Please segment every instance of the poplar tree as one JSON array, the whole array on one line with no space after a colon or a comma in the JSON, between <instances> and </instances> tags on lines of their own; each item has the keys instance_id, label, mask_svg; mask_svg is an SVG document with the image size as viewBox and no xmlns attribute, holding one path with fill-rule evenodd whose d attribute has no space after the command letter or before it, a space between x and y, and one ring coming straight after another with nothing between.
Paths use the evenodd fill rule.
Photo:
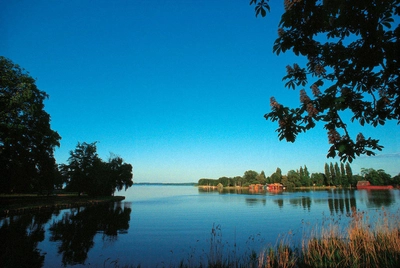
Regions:
<instances>
[{"instance_id":1,"label":"poplar tree","mask_svg":"<svg viewBox=\"0 0 400 268\"><path fill-rule=\"evenodd\" d=\"M336 185L336 176L334 167L332 161L329 166L331 177L331 184Z\"/></svg>"},{"instance_id":2,"label":"poplar tree","mask_svg":"<svg viewBox=\"0 0 400 268\"><path fill-rule=\"evenodd\" d=\"M335 185L337 186L342 185L341 177L342 175L341 176L341 171L337 162L336 162L334 166L335 170Z\"/></svg>"},{"instance_id":3,"label":"poplar tree","mask_svg":"<svg viewBox=\"0 0 400 268\"><path fill-rule=\"evenodd\" d=\"M280 168L279 167L275 170L277 171L272 174L271 175L271 183L281 183L282 179L282 172Z\"/></svg>"},{"instance_id":4,"label":"poplar tree","mask_svg":"<svg viewBox=\"0 0 400 268\"><path fill-rule=\"evenodd\" d=\"M324 172L326 179L326 183L329 187L331 184L331 176L330 169L328 163L325 163L325 170L324 168L325 174Z\"/></svg>"},{"instance_id":5,"label":"poplar tree","mask_svg":"<svg viewBox=\"0 0 400 268\"><path fill-rule=\"evenodd\" d=\"M342 184L344 187L348 187L349 184L348 181L345 170L345 167L343 162L342 161L340 165L341 175Z\"/></svg>"},{"instance_id":6,"label":"poplar tree","mask_svg":"<svg viewBox=\"0 0 400 268\"><path fill-rule=\"evenodd\" d=\"M349 163L347 162L345 166L347 181L348 179L349 184L354 184L352 183L353 181L353 175L351 167Z\"/></svg>"}]
</instances>

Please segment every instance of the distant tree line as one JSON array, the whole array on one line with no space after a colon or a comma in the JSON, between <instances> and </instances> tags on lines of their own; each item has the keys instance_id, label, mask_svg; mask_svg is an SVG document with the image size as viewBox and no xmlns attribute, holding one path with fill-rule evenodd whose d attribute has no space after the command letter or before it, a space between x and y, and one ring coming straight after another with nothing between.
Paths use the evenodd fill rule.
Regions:
<instances>
[{"instance_id":1,"label":"distant tree line","mask_svg":"<svg viewBox=\"0 0 400 268\"><path fill-rule=\"evenodd\" d=\"M223 184L221 185L225 187L234 186L241 186L243 187L248 186L251 184L264 184L268 182L264 172L265 171L261 171L260 175L257 171L249 170L245 172L243 176L237 176L232 178L230 177L222 177L218 179L209 179L203 178L198 181L198 185L203 186L216 186L219 184Z\"/></svg>"},{"instance_id":2,"label":"distant tree line","mask_svg":"<svg viewBox=\"0 0 400 268\"><path fill-rule=\"evenodd\" d=\"M44 109L44 100L49 96L44 92L38 89L33 78L16 64L4 57L0 56L0 193L34 193L50 194L56 189L60 189L66 185L66 189L80 193L84 192L91 195L111 195L116 190L126 189L132 185L132 166L123 162L122 158L113 155L105 162L97 156L95 143L78 143L77 147L71 154L67 164L57 165L54 155L55 148L60 146L61 136L50 127L50 116Z\"/></svg>"},{"instance_id":3,"label":"distant tree line","mask_svg":"<svg viewBox=\"0 0 400 268\"><path fill-rule=\"evenodd\" d=\"M248 186L252 184L263 184L280 183L288 188L318 186L355 187L358 181L363 180L368 180L373 185L400 185L400 173L393 177L381 169L377 170L370 168L363 168L361 171L361 175L353 175L353 174L350 164L347 162L346 164L342 163L338 164L339 163L325 163L325 169L324 173L310 173L305 165L296 170L289 170L287 174L283 176L281 169L277 168L270 176L266 177L264 171L258 172L251 170L246 171L243 176L229 177L222 177L218 179L209 179L203 178L198 181L198 186L215 186L222 185L223 187Z\"/></svg>"}]
</instances>

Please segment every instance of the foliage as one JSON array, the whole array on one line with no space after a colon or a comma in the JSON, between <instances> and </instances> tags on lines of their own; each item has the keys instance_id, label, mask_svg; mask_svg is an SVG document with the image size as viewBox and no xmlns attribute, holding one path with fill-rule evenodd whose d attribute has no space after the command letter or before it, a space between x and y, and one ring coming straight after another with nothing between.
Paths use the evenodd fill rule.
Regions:
<instances>
[{"instance_id":1,"label":"foliage","mask_svg":"<svg viewBox=\"0 0 400 268\"><path fill-rule=\"evenodd\" d=\"M331 176L331 181L332 185L335 185L336 181L336 174L333 163L331 162L329 166L329 168Z\"/></svg>"},{"instance_id":2,"label":"foliage","mask_svg":"<svg viewBox=\"0 0 400 268\"><path fill-rule=\"evenodd\" d=\"M391 181L391 185L400 185L400 172L399 174L393 177L392 177Z\"/></svg>"},{"instance_id":3,"label":"foliage","mask_svg":"<svg viewBox=\"0 0 400 268\"><path fill-rule=\"evenodd\" d=\"M203 178L198 181L198 185L203 186L215 186L219 183L218 180L213 179L209 179Z\"/></svg>"},{"instance_id":4,"label":"foliage","mask_svg":"<svg viewBox=\"0 0 400 268\"><path fill-rule=\"evenodd\" d=\"M68 165L62 165L61 169L63 174L66 179L67 189L71 191L77 191L79 196L83 191L93 196L100 196L98 195L108 196L113 194L115 190L121 190L125 187L125 190L133 185L132 176L132 167L130 164L124 163L122 157L112 156L107 163L99 158L97 152L96 142L88 144L88 143L78 143L78 144L75 150L70 152L70 157L68 160Z\"/></svg>"},{"instance_id":5,"label":"foliage","mask_svg":"<svg viewBox=\"0 0 400 268\"><path fill-rule=\"evenodd\" d=\"M259 176L258 172L251 170L249 170L245 172L243 176L243 179L247 182L251 184L256 184L260 182L257 180L258 174Z\"/></svg>"},{"instance_id":6,"label":"foliage","mask_svg":"<svg viewBox=\"0 0 400 268\"><path fill-rule=\"evenodd\" d=\"M209 179L203 178L198 181L198 185L201 186L211 186L215 187L216 186L220 183L223 187L236 186L247 186L251 184L256 184L261 183L265 184L266 180L264 172L262 171L259 175L257 171L249 170L245 172L243 176L236 176L232 178L228 177L221 177L217 180L213 179Z\"/></svg>"},{"instance_id":7,"label":"foliage","mask_svg":"<svg viewBox=\"0 0 400 268\"><path fill-rule=\"evenodd\" d=\"M280 123L277 129L279 140L285 139L293 143L299 133L308 131L316 126L316 122L324 122L330 146L327 157L339 156L341 161L351 161L356 157L362 155L375 155L374 150L383 150L378 139L365 138L362 132L356 135L349 132L346 121L347 113L351 115L350 122L358 121L361 126L368 125L374 126L383 125L389 120L396 120L400 123L399 75L400 71L399 53L400 35L399 17L400 13L400 0L383 0L357 1L339 0L335 1L309 0L284 0L285 10L281 18L277 39L272 50L277 54L292 50L295 55L305 56L308 62L306 67L301 67L297 64L287 66L287 75L282 78L286 81L285 87L295 89L300 87L300 108L291 108L283 106L272 97L270 102L272 111L265 115L265 119ZM251 0L250 4L255 4L255 14L264 17L270 8L268 0ZM309 96L304 88L308 83L314 97Z\"/></svg>"},{"instance_id":8,"label":"foliage","mask_svg":"<svg viewBox=\"0 0 400 268\"><path fill-rule=\"evenodd\" d=\"M351 184L352 179L353 175L351 167L349 163L347 162L345 166L346 178L347 176L346 180L349 185Z\"/></svg>"},{"instance_id":9,"label":"foliage","mask_svg":"<svg viewBox=\"0 0 400 268\"><path fill-rule=\"evenodd\" d=\"M250 170L246 171L243 176L237 176L233 178L227 177L221 177L218 179L207 179L203 178L198 181L198 186L211 186L215 187L219 184L224 187L235 186L248 186L251 184L265 184L280 183L289 189L300 187L321 186L350 187L355 187L358 181L365 180L370 181L372 185L400 185L400 174L394 177L387 173L381 169L377 170L377 171L371 168L367 169L363 168L361 171L361 175L353 175L349 161L345 165L342 161L340 164L336 162L334 163L324 164L325 173L313 173L310 175L306 165L298 170L290 170L286 175L282 175L282 170L278 167L275 172L266 178L263 170L259 175L256 171Z\"/></svg>"},{"instance_id":10,"label":"foliage","mask_svg":"<svg viewBox=\"0 0 400 268\"><path fill-rule=\"evenodd\" d=\"M302 186L309 186L311 185L311 181L310 174L306 166L303 167L305 168L301 167L300 166L299 174L300 178L300 182Z\"/></svg>"},{"instance_id":11,"label":"foliage","mask_svg":"<svg viewBox=\"0 0 400 268\"><path fill-rule=\"evenodd\" d=\"M342 161L340 164L341 181L341 185L345 187L348 187L349 185L348 180L348 176L346 174L345 166Z\"/></svg>"},{"instance_id":12,"label":"foliage","mask_svg":"<svg viewBox=\"0 0 400 268\"><path fill-rule=\"evenodd\" d=\"M335 174L335 185L337 186L341 186L342 184L341 177L342 179L341 171L337 162L336 162L334 166Z\"/></svg>"},{"instance_id":13,"label":"foliage","mask_svg":"<svg viewBox=\"0 0 400 268\"><path fill-rule=\"evenodd\" d=\"M318 186L324 186L325 184L325 175L322 173L313 173L311 176L311 180L313 184L313 185Z\"/></svg>"},{"instance_id":14,"label":"foliage","mask_svg":"<svg viewBox=\"0 0 400 268\"><path fill-rule=\"evenodd\" d=\"M290 170L286 176L282 178L282 184L286 186L288 189L302 186L301 184L300 177L299 173L293 170Z\"/></svg>"},{"instance_id":15,"label":"foliage","mask_svg":"<svg viewBox=\"0 0 400 268\"><path fill-rule=\"evenodd\" d=\"M363 179L368 181L373 185L388 185L392 184L392 180L390 175L384 172L385 171L381 169L377 170L371 168L365 169L367 168L362 168L361 171L361 175L365 178Z\"/></svg>"},{"instance_id":16,"label":"foliage","mask_svg":"<svg viewBox=\"0 0 400 268\"><path fill-rule=\"evenodd\" d=\"M260 171L262 172L256 176L257 183L260 184L266 184L267 180L266 175L265 177L265 173L264 171Z\"/></svg>"},{"instance_id":17,"label":"foliage","mask_svg":"<svg viewBox=\"0 0 400 268\"><path fill-rule=\"evenodd\" d=\"M356 186L358 181L361 181L365 179L360 175L356 174L357 175L353 175L351 182L350 181L351 186Z\"/></svg>"},{"instance_id":18,"label":"foliage","mask_svg":"<svg viewBox=\"0 0 400 268\"><path fill-rule=\"evenodd\" d=\"M269 183L281 183L282 179L282 172L280 168L278 168L277 167L276 172L275 172L270 176Z\"/></svg>"},{"instance_id":19,"label":"foliage","mask_svg":"<svg viewBox=\"0 0 400 268\"><path fill-rule=\"evenodd\" d=\"M326 162L325 164L325 168L324 166L326 181L326 185L330 186L332 183L332 179L330 171L329 166Z\"/></svg>"},{"instance_id":20,"label":"foliage","mask_svg":"<svg viewBox=\"0 0 400 268\"><path fill-rule=\"evenodd\" d=\"M21 192L44 191L51 192L54 187L54 183L55 173L57 169L53 153L61 138L58 133L52 130L50 126L50 115L44 111L44 100L49 96L44 92L39 90L35 84L35 80L26 72L10 60L0 56L0 192Z\"/></svg>"},{"instance_id":21,"label":"foliage","mask_svg":"<svg viewBox=\"0 0 400 268\"><path fill-rule=\"evenodd\" d=\"M233 179L231 178L226 177L222 177L218 179L218 183L219 183L224 187L234 186L233 185Z\"/></svg>"}]
</instances>

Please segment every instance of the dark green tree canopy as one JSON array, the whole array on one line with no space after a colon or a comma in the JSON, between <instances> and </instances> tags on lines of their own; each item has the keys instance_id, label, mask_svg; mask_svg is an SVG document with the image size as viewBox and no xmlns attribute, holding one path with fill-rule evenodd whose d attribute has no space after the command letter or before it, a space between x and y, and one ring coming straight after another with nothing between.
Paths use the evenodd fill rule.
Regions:
<instances>
[{"instance_id":1,"label":"dark green tree canopy","mask_svg":"<svg viewBox=\"0 0 400 268\"><path fill-rule=\"evenodd\" d=\"M278 54L291 50L295 54L307 57L307 65L303 67L295 63L287 66L287 75L283 77L288 88L296 89L300 88L300 106L296 108L285 107L272 96L270 102L272 111L265 115L265 119L278 122L278 137L294 143L298 134L314 128L317 122L322 121L326 130L330 147L327 157L339 156L342 161L352 161L357 155L375 155L374 150L380 150L384 147L379 144L379 140L365 137L362 133L349 133L347 123L356 121L362 126L368 124L373 126L384 125L387 120L395 120L400 124L399 72L400 74L400 29L399 25L400 9L400 0L284 0L285 10L281 18L277 39L274 44L273 51ZM255 5L256 16L260 15L264 17L270 8L268 0L251 0L250 4ZM351 115L348 120L343 111L349 111Z\"/></svg>"},{"instance_id":2,"label":"dark green tree canopy","mask_svg":"<svg viewBox=\"0 0 400 268\"><path fill-rule=\"evenodd\" d=\"M121 190L125 187L125 190L133 185L132 177L133 177L131 164L124 163L123 158L116 156L111 156L107 163L105 162L98 156L96 142L90 143L83 142L85 143L78 143L76 149L70 152L70 157L68 160L68 164L62 166L62 173L66 179L67 189L71 191L75 191L79 194L83 192L87 193L92 196L109 196L113 194L115 190Z\"/></svg>"},{"instance_id":3,"label":"dark green tree canopy","mask_svg":"<svg viewBox=\"0 0 400 268\"><path fill-rule=\"evenodd\" d=\"M4 192L14 191L19 192L26 192L34 190L38 191L45 190L51 191L54 185L53 181L56 168L55 160L53 154L55 147L59 146L59 142L61 138L58 133L52 130L50 126L50 115L44 111L44 101L48 96L46 93L38 89L35 84L35 80L27 73L17 65L8 59L0 56L0 177L1 191Z\"/></svg>"},{"instance_id":4,"label":"dark green tree canopy","mask_svg":"<svg viewBox=\"0 0 400 268\"><path fill-rule=\"evenodd\" d=\"M392 177L383 170L382 169L376 170L372 168L362 168L361 170L361 174L365 180L369 181L372 185L388 185L393 184Z\"/></svg>"}]
</instances>

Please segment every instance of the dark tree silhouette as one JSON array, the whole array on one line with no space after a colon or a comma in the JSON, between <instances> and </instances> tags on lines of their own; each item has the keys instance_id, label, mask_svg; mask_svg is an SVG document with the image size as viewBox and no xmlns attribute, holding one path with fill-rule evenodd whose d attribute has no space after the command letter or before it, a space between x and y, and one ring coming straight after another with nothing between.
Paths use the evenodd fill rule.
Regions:
<instances>
[{"instance_id":1,"label":"dark tree silhouette","mask_svg":"<svg viewBox=\"0 0 400 268\"><path fill-rule=\"evenodd\" d=\"M62 165L61 169L67 185L66 186L67 190L72 191L77 191L79 196L83 192L87 193L92 196L109 196L113 194L115 190L121 190L125 188L125 190L133 185L132 176L132 166L124 162L122 158L117 156L112 156L107 163L98 157L96 143L79 143L78 144L75 150L70 152L70 157L67 165Z\"/></svg>"},{"instance_id":2,"label":"dark tree silhouette","mask_svg":"<svg viewBox=\"0 0 400 268\"><path fill-rule=\"evenodd\" d=\"M50 128L50 116L44 110L44 100L49 97L45 92L41 91L36 87L34 79L20 67L4 57L0 56L0 192L18 192L43 191L51 192L54 187L54 179L57 168L53 154L55 147L59 145L60 135Z\"/></svg>"},{"instance_id":3,"label":"dark tree silhouette","mask_svg":"<svg viewBox=\"0 0 400 268\"><path fill-rule=\"evenodd\" d=\"M307 57L307 67L302 67L295 63L287 66L287 75L283 77L287 88L296 89L300 86L300 107L296 108L285 107L271 96L270 103L272 111L265 115L265 119L278 122L278 135L280 140L285 139L290 142L294 142L298 134L314 128L319 121L324 122L324 127L327 131L328 140L331 145L327 157L339 156L341 161L351 161L356 157L362 155L374 155L376 150L380 150L384 147L379 144L379 140L365 137L362 133L350 133L343 115L345 110L351 113L350 122L357 121L362 127L366 124L374 126L383 125L389 120L395 120L400 124L399 72L400 74L400 29L399 24L400 0L371 0L367 1L353 0L284 0L285 10L281 18L277 38L272 49L278 55L290 50L295 54ZM269 0L251 0L250 4L255 5L255 15L265 16L270 9ZM304 89L307 84L309 89Z\"/></svg>"}]
</instances>

